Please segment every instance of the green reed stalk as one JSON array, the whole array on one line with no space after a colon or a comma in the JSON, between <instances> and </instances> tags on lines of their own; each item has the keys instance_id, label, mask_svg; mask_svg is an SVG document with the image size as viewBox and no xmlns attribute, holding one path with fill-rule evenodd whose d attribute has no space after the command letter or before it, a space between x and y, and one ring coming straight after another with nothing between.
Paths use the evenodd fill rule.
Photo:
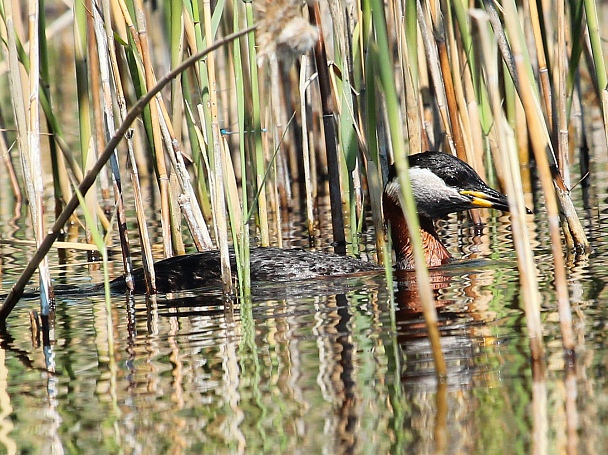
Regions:
<instances>
[{"instance_id":1,"label":"green reed stalk","mask_svg":"<svg viewBox=\"0 0 608 455\"><path fill-rule=\"evenodd\" d=\"M332 0L329 4L333 27L335 55L335 59L341 72L341 77L333 78L336 89L336 100L339 105L338 129L339 135L338 145L341 157L345 166L344 176L346 180L348 193L343 197L347 198L350 216L349 223L350 241L354 254L358 253L358 245L359 241L357 225L357 217L362 215L360 205L356 203L360 192L360 185L355 186L355 172L358 162L358 144L356 136L356 119L358 115L356 106L353 99L352 80L353 67L352 60L352 49L350 41L351 31L347 29L344 2Z\"/></svg>"},{"instance_id":2,"label":"green reed stalk","mask_svg":"<svg viewBox=\"0 0 608 455\"><path fill-rule=\"evenodd\" d=\"M55 199L55 214L58 215L62 211L64 195L69 196L69 184L66 166L64 159L57 149L57 143L52 133L48 139L51 164L52 168L54 197ZM40 75L41 81L50 81L49 63L48 46L46 36L46 17L44 13L39 16L39 24L38 33L40 52ZM41 97L44 96L48 99L51 99L49 84L41 83ZM39 5L40 10L44 12L45 4L45 0L40 0ZM52 131L50 120L46 119L47 130Z\"/></svg>"},{"instance_id":3,"label":"green reed stalk","mask_svg":"<svg viewBox=\"0 0 608 455\"><path fill-rule=\"evenodd\" d=\"M376 89L377 73L369 53L365 50L369 44L371 33L371 12L366 7L360 26L355 29L353 35L353 84L355 92L365 94L359 97L361 101L358 107L358 121L355 125L360 148L364 157L363 164L368 186L368 192L375 234L376 248L379 262L385 266L390 288L392 285L392 266L391 253L388 247L384 233L384 220L382 212L382 195L383 189L382 170L377 132L378 124L376 113L378 108L377 93Z\"/></svg>"},{"instance_id":4,"label":"green reed stalk","mask_svg":"<svg viewBox=\"0 0 608 455\"><path fill-rule=\"evenodd\" d=\"M79 132L82 166L85 172L89 170L95 159L95 154L91 146L92 131L91 118L91 109L89 96L91 92L87 67L87 23L88 9L84 2L78 2L74 6L74 37L75 41L74 45L75 57L76 81L78 97L78 102ZM89 211L94 214L93 208L97 205L97 192L92 192L85 195ZM90 242L90 231L91 227L87 225L85 235L86 239ZM94 215L93 220L97 222Z\"/></svg>"},{"instance_id":5,"label":"green reed stalk","mask_svg":"<svg viewBox=\"0 0 608 455\"><path fill-rule=\"evenodd\" d=\"M270 246L268 218L268 205L266 193L266 185L264 176L266 167L262 137L261 109L259 79L257 61L257 54L255 44L255 38L253 32L247 36L250 76L251 85L252 109L251 115L253 130L252 134L254 145L256 183L257 189L257 196L254 202L257 206L260 241L261 246ZM255 23L253 7L252 3L245 3L247 26L251 27Z\"/></svg>"},{"instance_id":6,"label":"green reed stalk","mask_svg":"<svg viewBox=\"0 0 608 455\"><path fill-rule=\"evenodd\" d=\"M567 91L568 95L568 112L570 114L573 97L572 95L575 87L575 79L576 75L579 70L580 58L582 53L584 40L585 40L584 34L585 26L583 21L584 15L584 4L578 0L569 0L569 8L570 12L569 16L570 22L571 44L570 55L568 63Z\"/></svg>"},{"instance_id":7,"label":"green reed stalk","mask_svg":"<svg viewBox=\"0 0 608 455\"><path fill-rule=\"evenodd\" d=\"M242 173L241 194L241 214L238 225L232 221L233 235L235 239L234 244L240 246L237 264L241 296L250 295L251 287L250 264L250 246L249 221L246 217L249 211L247 176L247 148L248 141L246 125L252 125L251 117L246 115L247 106L245 92L245 62L242 57L240 40L235 40L233 48L233 59L237 106L238 130L240 135L239 146L240 168ZM233 31L238 31L241 26L240 1L234 0L233 5ZM238 204L238 196L232 196L237 198L234 202Z\"/></svg>"},{"instance_id":8,"label":"green reed stalk","mask_svg":"<svg viewBox=\"0 0 608 455\"><path fill-rule=\"evenodd\" d=\"M373 24L376 31L378 57L383 54L384 58L378 58L381 84L385 95L389 125L390 139L394 152L395 162L402 191L402 205L407 223L413 248L416 270L416 274L424 316L427 324L437 374L439 378L445 378L447 372L445 362L441 348L435 304L431 290L427 283L431 283L426 264L419 232L420 228L410 184L406 157L405 140L395 85L392 64L391 54L388 44L388 37L382 2L377 0L371 2Z\"/></svg>"}]
</instances>

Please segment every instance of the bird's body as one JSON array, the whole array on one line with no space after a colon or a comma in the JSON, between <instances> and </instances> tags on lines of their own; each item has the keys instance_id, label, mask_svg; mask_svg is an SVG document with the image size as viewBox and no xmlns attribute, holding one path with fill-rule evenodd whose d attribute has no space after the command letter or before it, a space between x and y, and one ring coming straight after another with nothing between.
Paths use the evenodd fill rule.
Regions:
<instances>
[{"instance_id":1,"label":"bird's body","mask_svg":"<svg viewBox=\"0 0 608 455\"><path fill-rule=\"evenodd\" d=\"M426 152L409 157L409 176L420 222L420 230L427 266L436 267L447 263L452 257L439 238L434 226L435 220L451 213L481 207L509 210L506 196L490 188L468 164L448 154L437 152ZM251 282L285 282L325 276L337 276L376 271L380 269L377 264L339 255L296 249L252 248L250 258ZM165 293L216 285L221 284L219 251L206 251L162 260L155 264L156 292ZM385 219L390 225L398 270L407 270L415 268L408 227L400 203L400 186L396 177L390 179L384 189L383 200ZM138 268L133 275L136 293L146 292L143 270ZM125 279L121 277L112 282L112 288L116 291L126 291ZM233 274L236 274L236 260L232 252L230 260Z\"/></svg>"}]
</instances>

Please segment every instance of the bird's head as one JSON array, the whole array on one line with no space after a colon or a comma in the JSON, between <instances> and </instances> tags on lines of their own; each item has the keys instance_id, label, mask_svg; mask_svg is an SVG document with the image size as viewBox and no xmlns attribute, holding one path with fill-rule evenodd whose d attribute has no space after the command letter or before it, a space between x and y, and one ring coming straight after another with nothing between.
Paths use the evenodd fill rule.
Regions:
<instances>
[{"instance_id":1,"label":"bird's head","mask_svg":"<svg viewBox=\"0 0 608 455\"><path fill-rule=\"evenodd\" d=\"M450 213L462 211L474 208L491 208L505 211L509 210L507 196L489 187L469 164L451 155L440 152L426 152L409 156L409 176L419 216L434 219L442 218ZM400 189L396 176L390 180L385 189L385 196L390 198L397 202Z\"/></svg>"}]
</instances>

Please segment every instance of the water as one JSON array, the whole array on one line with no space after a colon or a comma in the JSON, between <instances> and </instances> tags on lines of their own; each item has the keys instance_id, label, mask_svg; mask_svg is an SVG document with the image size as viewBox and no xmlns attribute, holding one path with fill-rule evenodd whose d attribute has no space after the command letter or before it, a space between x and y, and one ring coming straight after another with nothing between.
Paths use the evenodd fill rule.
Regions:
<instances>
[{"instance_id":1,"label":"water","mask_svg":"<svg viewBox=\"0 0 608 455\"><path fill-rule=\"evenodd\" d=\"M39 302L23 299L10 316L7 333L2 336L0 354L0 453L125 453L130 454L193 453L446 453L463 454L562 453L569 448L580 453L601 453L608 444L608 398L605 374L608 363L605 298L608 257L601 231L608 218L604 172L598 164L589 210L584 210L579 188L574 195L595 250L590 259L569 261L569 281L577 346L577 375L568 381L565 375L546 224L542 213L528 218L541 283L547 367L535 382L531 371L525 316L520 306L519 279L507 216L491 215L481 235L475 238L465 216L453 216L441 226L441 234L458 262L432 273L449 376L446 385L437 383L415 288L407 274L394 289L388 289L383 275L323 281L306 285L314 291L288 299L256 300L226 305L214 295L191 295L179 300L114 297L108 308L102 296L59 297L47 342L30 319ZM15 207L6 193L1 193L2 281L5 291L15 281L33 250L27 213L15 216ZM55 281L82 284L102 280L99 265L87 265L84 252L67 251L66 265L59 268L56 249L51 256ZM289 246L301 243L299 230L286 239ZM568 433L568 420L577 419L577 431ZM566 392L570 385L578 393L573 401ZM297 217L289 221L301 231L303 224ZM121 264L114 263L111 272L118 275Z\"/></svg>"}]
</instances>

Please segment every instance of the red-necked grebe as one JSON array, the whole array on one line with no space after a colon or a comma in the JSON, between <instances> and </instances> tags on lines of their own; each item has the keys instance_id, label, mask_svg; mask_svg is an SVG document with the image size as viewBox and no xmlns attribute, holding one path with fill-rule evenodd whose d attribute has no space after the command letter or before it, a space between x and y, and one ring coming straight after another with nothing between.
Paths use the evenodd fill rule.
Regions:
<instances>
[{"instance_id":1,"label":"red-necked grebe","mask_svg":"<svg viewBox=\"0 0 608 455\"><path fill-rule=\"evenodd\" d=\"M482 207L508 211L507 196L487 186L473 168L460 159L441 152L426 152L409 157L409 175L420 221L420 229L427 265L433 267L444 265L452 256L441 242L434 227L434 221L451 213ZM345 275L378 270L377 264L339 255L310 251L260 247L251 249L251 276L253 282L278 282L326 276ZM192 289L219 283L220 277L219 251L207 251L162 260L155 264L157 291L163 293ZM383 195L385 220L390 223L398 270L413 269L413 260L407 226L399 200L400 189L397 180L393 177L386 186ZM146 292L142 269L134 272L135 293ZM124 290L124 279L118 278L111 283L114 290ZM236 269L235 258L231 257L233 274Z\"/></svg>"}]
</instances>

